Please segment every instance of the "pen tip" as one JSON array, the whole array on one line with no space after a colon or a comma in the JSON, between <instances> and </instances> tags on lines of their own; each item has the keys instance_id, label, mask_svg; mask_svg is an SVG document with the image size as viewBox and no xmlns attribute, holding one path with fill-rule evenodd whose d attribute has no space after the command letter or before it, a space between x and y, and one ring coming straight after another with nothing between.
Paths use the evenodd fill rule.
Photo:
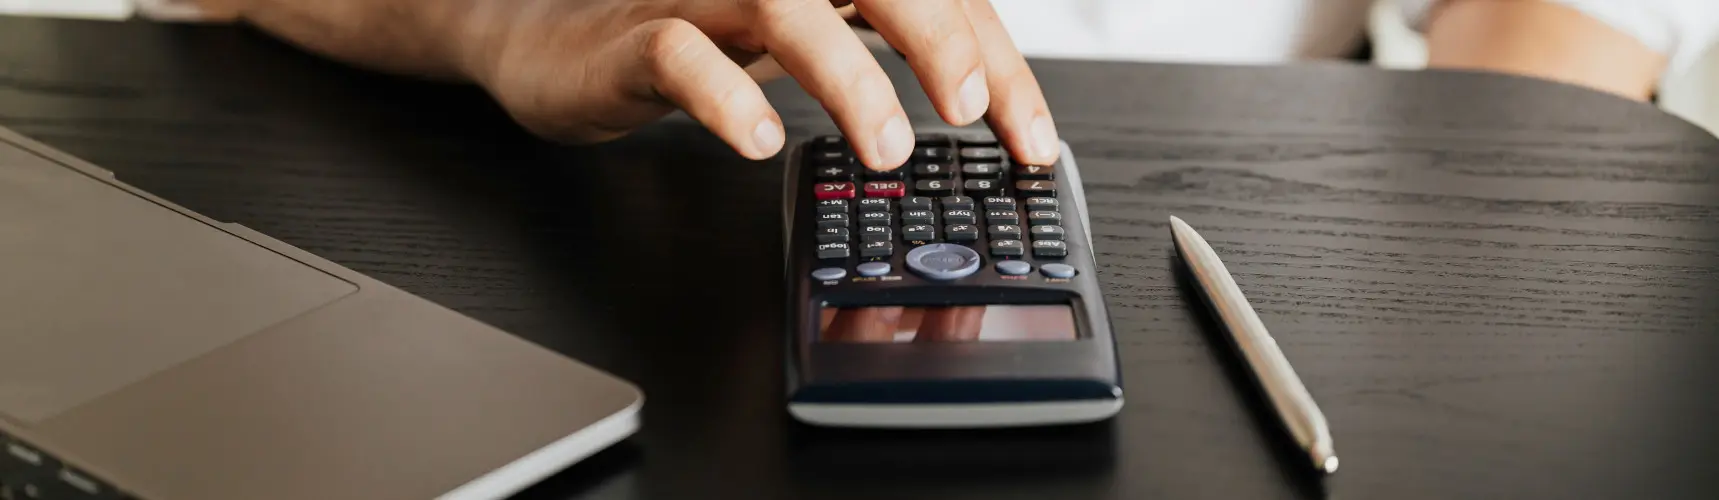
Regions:
<instances>
[{"instance_id":1,"label":"pen tip","mask_svg":"<svg viewBox=\"0 0 1719 500\"><path fill-rule=\"evenodd\" d=\"M1324 474L1332 474L1337 471L1339 464L1339 460L1337 456L1333 455L1324 455L1316 452L1312 454L1316 467L1320 469Z\"/></svg>"}]
</instances>

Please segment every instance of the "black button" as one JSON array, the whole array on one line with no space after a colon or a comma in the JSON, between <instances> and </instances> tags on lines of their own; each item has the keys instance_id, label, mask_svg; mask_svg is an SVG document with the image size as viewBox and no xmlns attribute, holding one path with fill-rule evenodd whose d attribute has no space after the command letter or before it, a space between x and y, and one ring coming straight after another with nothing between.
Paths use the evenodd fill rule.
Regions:
<instances>
[{"instance_id":1,"label":"black button","mask_svg":"<svg viewBox=\"0 0 1719 500\"><path fill-rule=\"evenodd\" d=\"M1026 200L1027 209L1032 211L1045 210L1057 210L1059 206L1058 199L1050 197L1031 197Z\"/></svg>"},{"instance_id":2,"label":"black button","mask_svg":"<svg viewBox=\"0 0 1719 500\"><path fill-rule=\"evenodd\" d=\"M979 132L968 132L959 134L955 137L961 146L995 146L998 142L993 133L989 132Z\"/></svg>"},{"instance_id":3,"label":"black button","mask_svg":"<svg viewBox=\"0 0 1719 500\"><path fill-rule=\"evenodd\" d=\"M845 258L850 255L850 247L848 243L844 242L836 242L834 243L825 243L817 245L817 256L821 259L834 259Z\"/></svg>"},{"instance_id":4,"label":"black button","mask_svg":"<svg viewBox=\"0 0 1719 500\"><path fill-rule=\"evenodd\" d=\"M1014 172L1017 179L1027 179L1050 180L1054 179L1054 166L1036 165L1017 165Z\"/></svg>"},{"instance_id":5,"label":"black button","mask_svg":"<svg viewBox=\"0 0 1719 500\"><path fill-rule=\"evenodd\" d=\"M945 223L950 224L973 224L977 223L976 215L973 210L949 210L944 213Z\"/></svg>"},{"instance_id":6,"label":"black button","mask_svg":"<svg viewBox=\"0 0 1719 500\"><path fill-rule=\"evenodd\" d=\"M1048 197L1056 197L1056 184L1054 181L1042 180L1020 180L1016 182L1016 189L1019 195L1025 196Z\"/></svg>"},{"instance_id":7,"label":"black button","mask_svg":"<svg viewBox=\"0 0 1719 500\"><path fill-rule=\"evenodd\" d=\"M1037 240L1032 243L1034 255L1040 257L1062 257L1067 255L1068 248L1065 242L1057 240Z\"/></svg>"},{"instance_id":8,"label":"black button","mask_svg":"<svg viewBox=\"0 0 1719 500\"><path fill-rule=\"evenodd\" d=\"M932 200L928 197L915 196L911 197L903 198L900 203L902 210L932 210Z\"/></svg>"},{"instance_id":9,"label":"black button","mask_svg":"<svg viewBox=\"0 0 1719 500\"><path fill-rule=\"evenodd\" d=\"M880 241L878 242L870 242L864 243L861 249L861 257L886 257L892 254L893 248L891 243L887 241Z\"/></svg>"},{"instance_id":10,"label":"black button","mask_svg":"<svg viewBox=\"0 0 1719 500\"><path fill-rule=\"evenodd\" d=\"M903 241L929 241L935 239L935 230L934 226L926 224L917 224L903 227Z\"/></svg>"},{"instance_id":11,"label":"black button","mask_svg":"<svg viewBox=\"0 0 1719 500\"><path fill-rule=\"evenodd\" d=\"M1035 226L1040 225L1060 225L1061 219L1060 213L1055 211L1029 211L1028 218L1030 224Z\"/></svg>"},{"instance_id":12,"label":"black button","mask_svg":"<svg viewBox=\"0 0 1719 500\"><path fill-rule=\"evenodd\" d=\"M1000 161L1003 157L1003 150L993 147L963 147L960 151L960 155L963 161Z\"/></svg>"},{"instance_id":13,"label":"black button","mask_svg":"<svg viewBox=\"0 0 1719 500\"><path fill-rule=\"evenodd\" d=\"M920 146L947 146L951 139L947 134L927 133L922 133L915 136L916 143Z\"/></svg>"},{"instance_id":14,"label":"black button","mask_svg":"<svg viewBox=\"0 0 1719 500\"><path fill-rule=\"evenodd\" d=\"M903 224L907 225L922 224L935 224L935 213L929 210L911 210L909 211L903 211L901 215Z\"/></svg>"},{"instance_id":15,"label":"black button","mask_svg":"<svg viewBox=\"0 0 1719 500\"><path fill-rule=\"evenodd\" d=\"M868 168L864 168L864 177L868 180L880 181L893 180L903 180L905 169L899 167L891 170L877 170Z\"/></svg>"},{"instance_id":16,"label":"black button","mask_svg":"<svg viewBox=\"0 0 1719 500\"><path fill-rule=\"evenodd\" d=\"M824 228L818 230L816 240L820 243L827 243L848 241L849 237L849 230L846 228Z\"/></svg>"},{"instance_id":17,"label":"black button","mask_svg":"<svg viewBox=\"0 0 1719 500\"><path fill-rule=\"evenodd\" d=\"M951 225L946 228L946 238L950 241L975 241L978 237L978 230L976 226L965 224L959 224L955 225Z\"/></svg>"},{"instance_id":18,"label":"black button","mask_svg":"<svg viewBox=\"0 0 1719 500\"><path fill-rule=\"evenodd\" d=\"M1019 239L1022 233L1019 225L991 225L988 230L989 236L994 239Z\"/></svg>"},{"instance_id":19,"label":"black button","mask_svg":"<svg viewBox=\"0 0 1719 500\"><path fill-rule=\"evenodd\" d=\"M887 226L866 226L860 228L861 242L890 241L891 235L891 228Z\"/></svg>"},{"instance_id":20,"label":"black button","mask_svg":"<svg viewBox=\"0 0 1719 500\"><path fill-rule=\"evenodd\" d=\"M919 164L913 167L916 176L927 178L948 178L952 175L951 164L947 163L934 162Z\"/></svg>"},{"instance_id":21,"label":"black button","mask_svg":"<svg viewBox=\"0 0 1719 500\"><path fill-rule=\"evenodd\" d=\"M825 150L832 149L839 149L846 148L847 144L844 137L837 135L825 135L814 138L811 142L816 148Z\"/></svg>"},{"instance_id":22,"label":"black button","mask_svg":"<svg viewBox=\"0 0 1719 500\"><path fill-rule=\"evenodd\" d=\"M1002 186L1002 181L995 179L967 179L964 184L964 192L971 195L978 196L990 196L1000 194Z\"/></svg>"},{"instance_id":23,"label":"black button","mask_svg":"<svg viewBox=\"0 0 1719 500\"><path fill-rule=\"evenodd\" d=\"M863 212L859 214L859 221L862 226L885 226L889 225L891 217L889 212L885 211L877 211L873 212Z\"/></svg>"},{"instance_id":24,"label":"black button","mask_svg":"<svg viewBox=\"0 0 1719 500\"><path fill-rule=\"evenodd\" d=\"M1020 256L1024 255L1024 245L1022 241L1016 240L993 240L990 245L991 254L995 256Z\"/></svg>"},{"instance_id":25,"label":"black button","mask_svg":"<svg viewBox=\"0 0 1719 500\"><path fill-rule=\"evenodd\" d=\"M825 213L816 215L820 223L833 222L840 222L840 225L835 227L845 227L849 219L846 213ZM820 227L829 227L820 225Z\"/></svg>"},{"instance_id":26,"label":"black button","mask_svg":"<svg viewBox=\"0 0 1719 500\"><path fill-rule=\"evenodd\" d=\"M1016 210L1016 202L1014 198L997 196L999 197L988 197L984 198L983 203L986 210Z\"/></svg>"},{"instance_id":27,"label":"black button","mask_svg":"<svg viewBox=\"0 0 1719 500\"><path fill-rule=\"evenodd\" d=\"M937 147L920 147L916 148L913 154L913 159L923 162L949 162L953 160L953 154L950 148L946 147Z\"/></svg>"},{"instance_id":28,"label":"black button","mask_svg":"<svg viewBox=\"0 0 1719 500\"><path fill-rule=\"evenodd\" d=\"M961 171L966 177L973 178L995 178L999 176L1001 172L1001 165L997 163L967 163L962 165Z\"/></svg>"},{"instance_id":29,"label":"black button","mask_svg":"<svg viewBox=\"0 0 1719 500\"><path fill-rule=\"evenodd\" d=\"M944 209L949 210L971 210L975 208L974 201L971 197L963 196L948 196L940 199Z\"/></svg>"},{"instance_id":30,"label":"black button","mask_svg":"<svg viewBox=\"0 0 1719 500\"><path fill-rule=\"evenodd\" d=\"M821 166L847 166L855 164L856 160L855 156L844 150L828 150L826 151L819 151L811 153L809 157L811 164Z\"/></svg>"},{"instance_id":31,"label":"black button","mask_svg":"<svg viewBox=\"0 0 1719 500\"><path fill-rule=\"evenodd\" d=\"M1037 225L1030 228L1033 239L1038 240L1063 240L1065 232L1061 226L1057 225Z\"/></svg>"},{"instance_id":32,"label":"black button","mask_svg":"<svg viewBox=\"0 0 1719 500\"><path fill-rule=\"evenodd\" d=\"M857 205L860 211L888 211L890 204L890 199L886 198L865 198L857 200Z\"/></svg>"},{"instance_id":33,"label":"black button","mask_svg":"<svg viewBox=\"0 0 1719 500\"><path fill-rule=\"evenodd\" d=\"M920 180L916 182L915 187L916 194L928 196L941 196L953 194L953 185L954 181L948 180L933 179L931 180Z\"/></svg>"},{"instance_id":34,"label":"black button","mask_svg":"<svg viewBox=\"0 0 1719 500\"><path fill-rule=\"evenodd\" d=\"M848 201L844 199L831 199L827 200L817 200L817 213L845 213L848 208Z\"/></svg>"},{"instance_id":35,"label":"black button","mask_svg":"<svg viewBox=\"0 0 1719 500\"><path fill-rule=\"evenodd\" d=\"M1018 212L1011 210L991 210L986 213L987 223L992 224L1010 225L1019 224L1019 217Z\"/></svg>"},{"instance_id":36,"label":"black button","mask_svg":"<svg viewBox=\"0 0 1719 500\"><path fill-rule=\"evenodd\" d=\"M851 167L837 166L824 166L814 168L814 174L816 179L823 182L846 181L852 180L853 176L853 171Z\"/></svg>"}]
</instances>

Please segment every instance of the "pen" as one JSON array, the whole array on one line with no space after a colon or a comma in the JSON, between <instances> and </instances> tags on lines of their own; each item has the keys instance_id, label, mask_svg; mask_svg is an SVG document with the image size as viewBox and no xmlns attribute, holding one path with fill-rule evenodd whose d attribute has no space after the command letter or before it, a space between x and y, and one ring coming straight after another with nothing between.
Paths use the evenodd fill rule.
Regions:
<instances>
[{"instance_id":1,"label":"pen","mask_svg":"<svg viewBox=\"0 0 1719 500\"><path fill-rule=\"evenodd\" d=\"M1216 253L1198 233L1179 218L1172 216L1170 220L1177 251L1189 267L1196 282L1245 359L1249 368L1262 386L1278 416L1299 445L1308 453L1315 469L1327 474L1334 473L1339 465L1326 419Z\"/></svg>"}]
</instances>

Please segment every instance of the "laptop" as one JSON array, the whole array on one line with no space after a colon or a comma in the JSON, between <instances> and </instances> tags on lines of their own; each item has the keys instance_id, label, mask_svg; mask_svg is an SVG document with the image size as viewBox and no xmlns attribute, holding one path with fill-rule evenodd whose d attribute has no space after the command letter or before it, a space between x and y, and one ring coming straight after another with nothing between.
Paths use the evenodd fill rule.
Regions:
<instances>
[{"instance_id":1,"label":"laptop","mask_svg":"<svg viewBox=\"0 0 1719 500\"><path fill-rule=\"evenodd\" d=\"M633 384L236 224L212 220L116 180L113 174L0 127L0 499L72 498L169 500L502 498L516 492L636 432L642 395Z\"/></svg>"}]
</instances>

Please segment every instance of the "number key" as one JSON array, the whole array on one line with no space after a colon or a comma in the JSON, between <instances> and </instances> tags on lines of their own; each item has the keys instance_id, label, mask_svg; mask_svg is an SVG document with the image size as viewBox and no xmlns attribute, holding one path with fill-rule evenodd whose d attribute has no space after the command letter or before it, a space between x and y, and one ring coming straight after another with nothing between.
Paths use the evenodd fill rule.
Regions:
<instances>
[{"instance_id":1,"label":"number key","mask_svg":"<svg viewBox=\"0 0 1719 500\"><path fill-rule=\"evenodd\" d=\"M994 179L967 179L964 184L964 191L969 194L979 196L989 196L996 195L1001 193L1001 181Z\"/></svg>"},{"instance_id":2,"label":"number key","mask_svg":"<svg viewBox=\"0 0 1719 500\"><path fill-rule=\"evenodd\" d=\"M1001 149L993 147L965 147L960 149L960 155L963 161L996 161L1002 159L1003 153Z\"/></svg>"},{"instance_id":3,"label":"number key","mask_svg":"<svg viewBox=\"0 0 1719 500\"><path fill-rule=\"evenodd\" d=\"M969 178L995 178L999 176L1001 172L1001 165L997 163L967 163L962 165L962 173Z\"/></svg>"},{"instance_id":4,"label":"number key","mask_svg":"<svg viewBox=\"0 0 1719 500\"><path fill-rule=\"evenodd\" d=\"M953 181L932 179L933 180L920 180L916 182L915 187L916 194L931 196L941 196L953 194ZM851 183L849 187L851 192Z\"/></svg>"},{"instance_id":5,"label":"number key","mask_svg":"<svg viewBox=\"0 0 1719 500\"><path fill-rule=\"evenodd\" d=\"M1027 179L1050 180L1054 179L1054 166L1040 165L1017 165L1015 172L1015 177L1019 179Z\"/></svg>"},{"instance_id":6,"label":"number key","mask_svg":"<svg viewBox=\"0 0 1719 500\"><path fill-rule=\"evenodd\" d=\"M1020 180L1016 182L1016 190L1020 195L1034 197L1056 197L1056 184L1054 181L1042 180Z\"/></svg>"},{"instance_id":7,"label":"number key","mask_svg":"<svg viewBox=\"0 0 1719 500\"><path fill-rule=\"evenodd\" d=\"M920 147L916 148L913 154L913 158L920 161L933 162L948 162L953 160L953 154L949 147L941 147L932 146L928 147Z\"/></svg>"},{"instance_id":8,"label":"number key","mask_svg":"<svg viewBox=\"0 0 1719 500\"><path fill-rule=\"evenodd\" d=\"M923 163L913 167L915 175L924 178L949 178L952 174L950 165L946 163Z\"/></svg>"}]
</instances>

